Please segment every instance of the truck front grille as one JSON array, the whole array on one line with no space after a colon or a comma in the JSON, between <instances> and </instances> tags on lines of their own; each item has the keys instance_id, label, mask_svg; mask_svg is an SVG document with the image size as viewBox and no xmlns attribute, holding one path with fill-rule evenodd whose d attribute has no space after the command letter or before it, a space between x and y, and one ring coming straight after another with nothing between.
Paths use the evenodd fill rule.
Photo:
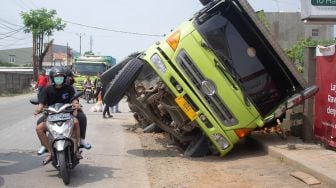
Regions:
<instances>
[{"instance_id":1,"label":"truck front grille","mask_svg":"<svg viewBox=\"0 0 336 188\"><path fill-rule=\"evenodd\" d=\"M179 54L177 58L177 62L184 72L191 80L194 85L202 95L211 108L219 119L223 121L226 126L232 126L238 123L237 119L234 117L225 104L218 95L217 91L212 95L210 96L205 94L202 90L201 85L202 81L203 81L207 80L203 74L200 70L193 62L189 57L186 52L182 50Z\"/></svg>"}]
</instances>

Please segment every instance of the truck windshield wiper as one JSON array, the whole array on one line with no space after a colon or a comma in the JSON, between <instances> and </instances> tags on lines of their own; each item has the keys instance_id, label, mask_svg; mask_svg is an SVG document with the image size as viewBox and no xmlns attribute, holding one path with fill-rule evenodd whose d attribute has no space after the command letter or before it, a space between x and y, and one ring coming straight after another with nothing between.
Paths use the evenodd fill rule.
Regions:
<instances>
[{"instance_id":1,"label":"truck windshield wiper","mask_svg":"<svg viewBox=\"0 0 336 188\"><path fill-rule=\"evenodd\" d=\"M232 82L231 78L230 78L226 75L229 73L233 79L237 81L235 76L233 76L232 72L236 72L235 71L231 65L226 65L231 63L221 63L214 59L215 64L216 66L223 74L231 84L234 89L237 90L237 89L236 85ZM213 54L218 55L220 56L220 53L216 52L219 50L214 50L208 46L204 41L203 43L202 41L201 46L207 50L211 51ZM220 58L220 60L223 61L221 56Z\"/></svg>"},{"instance_id":2,"label":"truck windshield wiper","mask_svg":"<svg viewBox=\"0 0 336 188\"><path fill-rule=\"evenodd\" d=\"M205 42L202 42L201 45L204 48L208 50L213 52L214 54L219 56L220 60L220 62L218 62L215 58L214 60L216 67L220 70L230 83L235 90L238 90L235 83L232 82L231 78L228 77L227 73L229 73L234 80L240 85L242 85L240 81L240 77L236 70L232 65L232 60L229 58L225 56L218 50L214 50L208 46ZM250 106L250 103L247 96L243 90L242 92L245 104L249 106Z\"/></svg>"}]
</instances>

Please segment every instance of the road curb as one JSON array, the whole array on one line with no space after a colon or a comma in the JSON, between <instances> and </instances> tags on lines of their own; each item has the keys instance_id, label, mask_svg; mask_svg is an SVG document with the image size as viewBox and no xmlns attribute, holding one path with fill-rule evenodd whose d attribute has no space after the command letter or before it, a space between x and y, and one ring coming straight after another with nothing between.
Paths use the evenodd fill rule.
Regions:
<instances>
[{"instance_id":1,"label":"road curb","mask_svg":"<svg viewBox=\"0 0 336 188\"><path fill-rule=\"evenodd\" d=\"M306 156L305 150L296 151L294 150L284 149L284 143L279 144L275 144L266 142L262 139L261 139L256 136L252 137L262 145L263 149L266 151L269 156L276 158L281 161L293 167L298 170L302 171L309 174L313 176L325 184L332 187L336 185L336 176L332 172L332 167L329 168L321 165L324 161L317 160L311 161L306 159L310 158L310 156ZM316 154L315 156L311 156L311 158L316 159L321 159L319 152L315 152ZM335 158L331 158L331 162L335 164ZM279 147L281 144L282 148ZM335 155L336 157L336 152Z\"/></svg>"}]
</instances>

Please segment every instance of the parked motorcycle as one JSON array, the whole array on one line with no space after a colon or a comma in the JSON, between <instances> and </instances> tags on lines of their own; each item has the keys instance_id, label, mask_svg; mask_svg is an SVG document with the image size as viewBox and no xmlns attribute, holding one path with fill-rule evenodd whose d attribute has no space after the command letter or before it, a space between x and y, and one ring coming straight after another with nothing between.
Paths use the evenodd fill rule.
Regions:
<instances>
[{"instance_id":1,"label":"parked motorcycle","mask_svg":"<svg viewBox=\"0 0 336 188\"><path fill-rule=\"evenodd\" d=\"M75 145L74 136L74 120L72 104L55 103L55 104L44 108L43 113L46 118L46 122L47 132L49 143L52 149L51 153L52 159L52 164L59 172L65 185L70 184L70 175L69 171L79 164L79 160L76 156L76 151L78 150L78 146ZM39 104L38 103L37 99L31 99L30 102L35 105ZM83 93L79 93L74 96L71 101L79 97Z\"/></svg>"}]
</instances>

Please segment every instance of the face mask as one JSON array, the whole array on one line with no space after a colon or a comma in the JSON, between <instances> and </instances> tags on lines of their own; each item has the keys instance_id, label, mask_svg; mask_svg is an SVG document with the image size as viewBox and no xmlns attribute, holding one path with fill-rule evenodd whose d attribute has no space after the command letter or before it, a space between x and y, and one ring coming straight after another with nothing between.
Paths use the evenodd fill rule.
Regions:
<instances>
[{"instance_id":1,"label":"face mask","mask_svg":"<svg viewBox=\"0 0 336 188\"><path fill-rule=\"evenodd\" d=\"M64 77L54 77L54 81L55 85L62 85L64 81Z\"/></svg>"}]
</instances>

